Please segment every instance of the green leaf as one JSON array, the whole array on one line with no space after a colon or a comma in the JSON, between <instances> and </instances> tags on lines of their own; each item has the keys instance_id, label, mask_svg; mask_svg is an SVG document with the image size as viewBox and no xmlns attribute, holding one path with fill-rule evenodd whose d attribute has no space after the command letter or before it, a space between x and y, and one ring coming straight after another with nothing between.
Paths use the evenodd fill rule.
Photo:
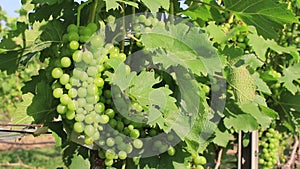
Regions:
<instances>
[{"instance_id":1,"label":"green leaf","mask_svg":"<svg viewBox=\"0 0 300 169\"><path fill-rule=\"evenodd\" d=\"M32 2L30 3L37 4L45 4L43 3L50 5L54 5L54 4L63 2L63 0L32 0Z\"/></svg>"},{"instance_id":2,"label":"green leaf","mask_svg":"<svg viewBox=\"0 0 300 169\"><path fill-rule=\"evenodd\" d=\"M185 149L180 145L178 145L174 148L176 148L176 152L174 156L170 156L166 153L164 153L158 156L156 156L145 158L141 158L137 167L137 168L144 169L178 169L177 166L183 166L184 163L186 167L185 160L185 159L190 157L190 154L187 152L182 150Z\"/></svg>"},{"instance_id":3,"label":"green leaf","mask_svg":"<svg viewBox=\"0 0 300 169\"><path fill-rule=\"evenodd\" d=\"M283 70L283 74L285 75L278 79L279 82L283 83L283 87L284 87L289 90L292 94L295 94L298 90L299 92L299 87L293 83L294 81L300 79L300 64L296 64L294 65L289 67Z\"/></svg>"},{"instance_id":4,"label":"green leaf","mask_svg":"<svg viewBox=\"0 0 300 169\"><path fill-rule=\"evenodd\" d=\"M16 108L15 113L13 113L13 123L16 124L30 124L34 119L30 116L27 115L25 110L26 110L28 106L32 103L33 94L27 93L29 94L26 94L22 95L22 102L17 103L16 106L17 110Z\"/></svg>"},{"instance_id":5,"label":"green leaf","mask_svg":"<svg viewBox=\"0 0 300 169\"><path fill-rule=\"evenodd\" d=\"M278 35L277 30L283 28L283 25L289 23L298 22L298 20L295 16L292 11L287 9L287 5L273 0L224 0L224 4L226 8L232 12L237 16L243 20L246 24L256 26L258 33L266 38L277 39Z\"/></svg>"},{"instance_id":6,"label":"green leaf","mask_svg":"<svg viewBox=\"0 0 300 169\"><path fill-rule=\"evenodd\" d=\"M36 89L35 95L33 98L32 103L27 109L27 114L33 117L36 123L42 123L46 121L51 121L52 119L55 115L54 111L52 107L52 102L51 98L53 98L52 95L52 89L50 85L48 84L47 84L46 80L44 81L42 81L37 84Z\"/></svg>"},{"instance_id":7,"label":"green leaf","mask_svg":"<svg viewBox=\"0 0 300 169\"><path fill-rule=\"evenodd\" d=\"M120 4L118 2L126 4L130 6L132 6L136 8L138 8L138 4L134 2L122 0L104 0L106 4L106 11L110 11L108 10L112 9L114 10L120 7Z\"/></svg>"},{"instance_id":8,"label":"green leaf","mask_svg":"<svg viewBox=\"0 0 300 169\"><path fill-rule=\"evenodd\" d=\"M243 104L245 105L240 105L241 110L244 112L249 114L255 118L258 124L259 124L263 127L261 128L267 128L269 126L273 119L273 117L271 117L265 114L264 112L260 111L259 107L257 105L251 104Z\"/></svg>"},{"instance_id":9,"label":"green leaf","mask_svg":"<svg viewBox=\"0 0 300 169\"><path fill-rule=\"evenodd\" d=\"M256 73L252 74L252 76L254 80L257 87L257 91L258 90L267 94L271 95L272 93L268 86L260 77L259 73L255 72Z\"/></svg>"},{"instance_id":10,"label":"green leaf","mask_svg":"<svg viewBox=\"0 0 300 169\"><path fill-rule=\"evenodd\" d=\"M117 1L118 0L104 0L106 4L106 11L109 11L111 9L115 10L116 9L120 6Z\"/></svg>"},{"instance_id":11,"label":"green leaf","mask_svg":"<svg viewBox=\"0 0 300 169\"><path fill-rule=\"evenodd\" d=\"M8 52L0 53L0 70L6 70L8 74L14 73L17 70L18 66L18 58L20 54L20 51L6 51Z\"/></svg>"},{"instance_id":12,"label":"green leaf","mask_svg":"<svg viewBox=\"0 0 300 169\"><path fill-rule=\"evenodd\" d=\"M299 60L299 54L296 47L291 46L285 47L283 47L279 45L273 40L266 40L262 37L258 35L254 27L249 27L250 32L252 32L248 35L249 41L249 45L251 45L259 58L264 61L266 60L266 56L265 55L268 49L270 49L278 53L278 54L287 53L291 55L297 63Z\"/></svg>"},{"instance_id":13,"label":"green leaf","mask_svg":"<svg viewBox=\"0 0 300 169\"><path fill-rule=\"evenodd\" d=\"M48 22L48 23L41 27L42 33L40 37L41 41L45 41L58 42L62 41L62 36L64 32L64 27L62 22L58 20L52 20Z\"/></svg>"},{"instance_id":14,"label":"green leaf","mask_svg":"<svg viewBox=\"0 0 300 169\"><path fill-rule=\"evenodd\" d=\"M158 12L161 7L164 9L169 10L170 2L167 0L141 0L145 5L148 9L150 9L151 12Z\"/></svg>"},{"instance_id":15,"label":"green leaf","mask_svg":"<svg viewBox=\"0 0 300 169\"><path fill-rule=\"evenodd\" d=\"M229 141L231 134L227 131L229 130L225 130L224 132L219 129L218 128L215 132L215 137L213 141L216 144L222 147L226 147Z\"/></svg>"},{"instance_id":16,"label":"green leaf","mask_svg":"<svg viewBox=\"0 0 300 169\"><path fill-rule=\"evenodd\" d=\"M72 162L70 166L68 167L71 169L90 169L91 164L90 163L88 159L84 159L81 155L77 155L72 158Z\"/></svg>"},{"instance_id":17,"label":"green leaf","mask_svg":"<svg viewBox=\"0 0 300 169\"><path fill-rule=\"evenodd\" d=\"M189 16L194 20L198 19L199 18L205 21L207 21L212 18L211 13L209 11L208 7L204 5L201 5L196 8L192 8L194 9L189 8L186 10L182 12L181 13L187 16Z\"/></svg>"},{"instance_id":18,"label":"green leaf","mask_svg":"<svg viewBox=\"0 0 300 169\"><path fill-rule=\"evenodd\" d=\"M152 57L155 64L163 64L165 69L166 69L171 65L175 66L180 65L186 68L191 70L195 74L200 75L202 74L207 75L207 72L211 74L215 72L219 72L222 67L221 62L216 50L208 39L207 34L201 33L200 29L192 27L193 28L181 23L176 25L169 25L169 30L162 29L161 27L154 27L150 32L143 34L141 39L145 46L148 50L152 51L158 50L156 55ZM162 51L157 49L164 49Z\"/></svg>"},{"instance_id":19,"label":"green leaf","mask_svg":"<svg viewBox=\"0 0 300 169\"><path fill-rule=\"evenodd\" d=\"M256 119L250 114L248 113L242 113L242 111L237 105L233 104L229 104L226 109L224 113L225 114L225 118L223 119L224 123L224 124L228 129L233 128L236 130L234 131L244 131L246 132L256 130L259 126Z\"/></svg>"}]
</instances>

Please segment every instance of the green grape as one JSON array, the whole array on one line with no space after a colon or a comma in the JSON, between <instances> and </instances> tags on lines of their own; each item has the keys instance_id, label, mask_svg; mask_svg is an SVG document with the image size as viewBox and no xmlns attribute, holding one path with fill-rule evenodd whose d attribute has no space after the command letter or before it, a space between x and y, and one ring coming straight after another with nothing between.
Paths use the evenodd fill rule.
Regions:
<instances>
[{"instance_id":1,"label":"green grape","mask_svg":"<svg viewBox=\"0 0 300 169\"><path fill-rule=\"evenodd\" d=\"M107 109L105 112L106 115L110 117L108 118L114 118L115 114L115 111L112 109Z\"/></svg>"},{"instance_id":2,"label":"green grape","mask_svg":"<svg viewBox=\"0 0 300 169\"><path fill-rule=\"evenodd\" d=\"M53 78L57 79L61 77L63 74L63 70L62 69L57 67L58 68L55 68L53 69L51 74Z\"/></svg>"},{"instance_id":3,"label":"green grape","mask_svg":"<svg viewBox=\"0 0 300 169\"><path fill-rule=\"evenodd\" d=\"M64 74L59 78L59 82L63 85L65 85L69 83L70 77L68 74Z\"/></svg>"},{"instance_id":4,"label":"green grape","mask_svg":"<svg viewBox=\"0 0 300 169\"><path fill-rule=\"evenodd\" d=\"M88 27L91 31L92 32L96 32L98 28L97 24L93 23L89 23L87 26L87 29Z\"/></svg>"},{"instance_id":5,"label":"green grape","mask_svg":"<svg viewBox=\"0 0 300 169\"><path fill-rule=\"evenodd\" d=\"M68 57L65 57L61 58L60 62L62 67L67 68L71 66L71 59Z\"/></svg>"},{"instance_id":6,"label":"green grape","mask_svg":"<svg viewBox=\"0 0 300 169\"><path fill-rule=\"evenodd\" d=\"M100 121L98 121L102 124L107 124L109 121L109 116L105 115L101 115L100 117Z\"/></svg>"},{"instance_id":7,"label":"green grape","mask_svg":"<svg viewBox=\"0 0 300 169\"><path fill-rule=\"evenodd\" d=\"M194 163L198 165L203 165L207 163L207 161L205 157L203 156L198 156L194 159Z\"/></svg>"},{"instance_id":8,"label":"green grape","mask_svg":"<svg viewBox=\"0 0 300 169\"><path fill-rule=\"evenodd\" d=\"M118 121L117 126L116 125L117 130L121 132L122 130L123 132L124 127L124 123L120 121Z\"/></svg>"},{"instance_id":9,"label":"green grape","mask_svg":"<svg viewBox=\"0 0 300 169\"><path fill-rule=\"evenodd\" d=\"M81 35L90 37L93 33L92 30L88 27L84 27L81 29L79 29L79 34Z\"/></svg>"},{"instance_id":10,"label":"green grape","mask_svg":"<svg viewBox=\"0 0 300 169\"><path fill-rule=\"evenodd\" d=\"M100 77L98 77L94 79L94 84L98 87L103 87L104 85L104 80Z\"/></svg>"},{"instance_id":11,"label":"green grape","mask_svg":"<svg viewBox=\"0 0 300 169\"><path fill-rule=\"evenodd\" d=\"M84 124L81 122L75 122L73 126L73 130L77 133L82 133L84 130Z\"/></svg>"},{"instance_id":12,"label":"green grape","mask_svg":"<svg viewBox=\"0 0 300 169\"><path fill-rule=\"evenodd\" d=\"M72 60L73 58L74 62L79 63L77 62L81 62L82 58L82 53L84 53L80 50L76 50L72 55Z\"/></svg>"},{"instance_id":13,"label":"green grape","mask_svg":"<svg viewBox=\"0 0 300 169\"><path fill-rule=\"evenodd\" d=\"M89 114L85 116L84 122L88 124L92 124L94 121L95 116L94 118L95 115L91 114L90 114Z\"/></svg>"},{"instance_id":14,"label":"green grape","mask_svg":"<svg viewBox=\"0 0 300 169\"><path fill-rule=\"evenodd\" d=\"M124 160L127 158L127 153L126 152L121 150L122 151L119 151L118 155L119 159Z\"/></svg>"},{"instance_id":15,"label":"green grape","mask_svg":"<svg viewBox=\"0 0 300 169\"><path fill-rule=\"evenodd\" d=\"M86 116L82 113L83 114L79 114L77 113L75 117L75 121L82 122L84 121L85 117Z\"/></svg>"},{"instance_id":16,"label":"green grape","mask_svg":"<svg viewBox=\"0 0 300 169\"><path fill-rule=\"evenodd\" d=\"M88 64L92 63L93 59L93 54L91 52L87 51L86 51L84 52L83 52L82 56L82 60L87 64Z\"/></svg>"},{"instance_id":17,"label":"green grape","mask_svg":"<svg viewBox=\"0 0 300 169\"><path fill-rule=\"evenodd\" d=\"M89 137L93 136L93 135L95 132L95 128L91 125L86 125L84 129L84 131L85 135Z\"/></svg>"},{"instance_id":18,"label":"green grape","mask_svg":"<svg viewBox=\"0 0 300 169\"><path fill-rule=\"evenodd\" d=\"M85 98L87 96L87 92L86 88L82 87L80 87L77 92L78 97L83 98Z\"/></svg>"},{"instance_id":19,"label":"green grape","mask_svg":"<svg viewBox=\"0 0 300 169\"><path fill-rule=\"evenodd\" d=\"M135 129L132 129L130 132L130 137L134 138L138 138L140 135L140 134L139 130Z\"/></svg>"},{"instance_id":20,"label":"green grape","mask_svg":"<svg viewBox=\"0 0 300 169\"><path fill-rule=\"evenodd\" d=\"M108 158L104 160L104 162L105 166L109 166L108 167L112 166L114 162L113 163L113 159L108 159Z\"/></svg>"},{"instance_id":21,"label":"green grape","mask_svg":"<svg viewBox=\"0 0 300 169\"><path fill-rule=\"evenodd\" d=\"M78 27L74 24L70 24L67 28L67 32L69 33L74 32L78 32Z\"/></svg>"},{"instance_id":22,"label":"green grape","mask_svg":"<svg viewBox=\"0 0 300 169\"><path fill-rule=\"evenodd\" d=\"M104 111L105 109L105 105L104 104L100 102L101 103L97 103L95 106L95 111L98 113L100 113Z\"/></svg>"},{"instance_id":23,"label":"green grape","mask_svg":"<svg viewBox=\"0 0 300 169\"><path fill-rule=\"evenodd\" d=\"M73 41L78 41L79 40L79 36L77 32L70 32L68 35L68 39L70 42Z\"/></svg>"},{"instance_id":24,"label":"green grape","mask_svg":"<svg viewBox=\"0 0 300 169\"><path fill-rule=\"evenodd\" d=\"M66 114L67 108L65 105L61 104L59 104L56 109L59 114L64 114L65 112Z\"/></svg>"},{"instance_id":25,"label":"green grape","mask_svg":"<svg viewBox=\"0 0 300 169\"><path fill-rule=\"evenodd\" d=\"M111 119L109 120L109 124L112 128L116 128L116 127L118 123L115 119Z\"/></svg>"},{"instance_id":26,"label":"green grape","mask_svg":"<svg viewBox=\"0 0 300 169\"><path fill-rule=\"evenodd\" d=\"M171 146L171 148L170 146L167 152L169 156L174 156L176 151L174 147Z\"/></svg>"},{"instance_id":27,"label":"green grape","mask_svg":"<svg viewBox=\"0 0 300 169\"><path fill-rule=\"evenodd\" d=\"M88 66L87 73L88 75L92 77L96 76L98 74L98 70L97 67L93 66L89 67Z\"/></svg>"},{"instance_id":28,"label":"green grape","mask_svg":"<svg viewBox=\"0 0 300 169\"><path fill-rule=\"evenodd\" d=\"M78 41L71 41L69 44L70 49L75 50L77 50L79 48L79 44Z\"/></svg>"},{"instance_id":29,"label":"green grape","mask_svg":"<svg viewBox=\"0 0 300 169\"><path fill-rule=\"evenodd\" d=\"M63 94L63 89L61 88L56 88L53 90L53 94L54 98L60 98Z\"/></svg>"},{"instance_id":30,"label":"green grape","mask_svg":"<svg viewBox=\"0 0 300 169\"><path fill-rule=\"evenodd\" d=\"M113 138L109 137L108 139L107 137L106 144L108 147L111 147L115 145L115 140Z\"/></svg>"},{"instance_id":31,"label":"green grape","mask_svg":"<svg viewBox=\"0 0 300 169\"><path fill-rule=\"evenodd\" d=\"M77 94L77 90L74 88L72 88L68 90L68 96L71 98L76 98L78 93Z\"/></svg>"},{"instance_id":32,"label":"green grape","mask_svg":"<svg viewBox=\"0 0 300 169\"><path fill-rule=\"evenodd\" d=\"M92 36L90 42L92 46L97 47L102 47L104 45L104 41L102 37L100 36Z\"/></svg>"},{"instance_id":33,"label":"green grape","mask_svg":"<svg viewBox=\"0 0 300 169\"><path fill-rule=\"evenodd\" d=\"M85 137L84 139L84 143L88 145L92 145L94 141L95 140L91 137Z\"/></svg>"},{"instance_id":34,"label":"green grape","mask_svg":"<svg viewBox=\"0 0 300 169\"><path fill-rule=\"evenodd\" d=\"M75 115L75 111L69 110L66 112L66 118L69 120L73 120L74 119L76 114Z\"/></svg>"},{"instance_id":35,"label":"green grape","mask_svg":"<svg viewBox=\"0 0 300 169\"><path fill-rule=\"evenodd\" d=\"M68 105L71 100L69 96L67 94L63 94L60 98L60 100L61 104L66 105Z\"/></svg>"},{"instance_id":36,"label":"green grape","mask_svg":"<svg viewBox=\"0 0 300 169\"><path fill-rule=\"evenodd\" d=\"M78 106L77 106L73 100L71 100L67 105L68 110L70 110L75 111Z\"/></svg>"},{"instance_id":37,"label":"green grape","mask_svg":"<svg viewBox=\"0 0 300 169\"><path fill-rule=\"evenodd\" d=\"M133 147L135 147L137 149L141 149L143 146L143 141L139 139L134 139L133 143Z\"/></svg>"},{"instance_id":38,"label":"green grape","mask_svg":"<svg viewBox=\"0 0 300 169\"><path fill-rule=\"evenodd\" d=\"M115 155L115 151L112 149L108 149L107 151L106 149L105 155L106 159L114 159L116 154Z\"/></svg>"}]
</instances>

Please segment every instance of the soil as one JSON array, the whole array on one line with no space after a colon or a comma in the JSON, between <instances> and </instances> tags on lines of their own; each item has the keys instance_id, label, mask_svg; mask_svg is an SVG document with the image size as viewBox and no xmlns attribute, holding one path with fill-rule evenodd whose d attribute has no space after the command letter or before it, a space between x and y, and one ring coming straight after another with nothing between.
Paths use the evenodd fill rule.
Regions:
<instances>
[{"instance_id":1,"label":"soil","mask_svg":"<svg viewBox=\"0 0 300 169\"><path fill-rule=\"evenodd\" d=\"M52 136L51 134L46 134L38 136L34 137L33 135L27 135L15 140L1 140L0 138L0 151L3 151L15 149L26 149L26 150L38 148L49 147L54 146L55 142L55 140Z\"/></svg>"}]
</instances>

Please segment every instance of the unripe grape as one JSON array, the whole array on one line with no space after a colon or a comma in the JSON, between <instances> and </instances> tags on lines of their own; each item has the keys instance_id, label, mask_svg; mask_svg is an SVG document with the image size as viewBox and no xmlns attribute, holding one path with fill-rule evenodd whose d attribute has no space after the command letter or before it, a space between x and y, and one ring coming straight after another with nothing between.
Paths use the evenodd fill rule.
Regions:
<instances>
[{"instance_id":1,"label":"unripe grape","mask_svg":"<svg viewBox=\"0 0 300 169\"><path fill-rule=\"evenodd\" d=\"M52 71L52 77L57 79L61 77L63 74L63 70L62 69L57 67L58 68L54 68Z\"/></svg>"}]
</instances>

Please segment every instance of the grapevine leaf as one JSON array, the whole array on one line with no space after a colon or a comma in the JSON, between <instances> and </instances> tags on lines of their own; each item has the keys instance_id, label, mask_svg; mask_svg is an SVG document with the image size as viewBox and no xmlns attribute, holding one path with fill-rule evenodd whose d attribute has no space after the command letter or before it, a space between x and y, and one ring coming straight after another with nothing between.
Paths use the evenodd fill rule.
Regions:
<instances>
[{"instance_id":1,"label":"grapevine leaf","mask_svg":"<svg viewBox=\"0 0 300 169\"><path fill-rule=\"evenodd\" d=\"M286 4L280 3L276 1L270 0L247 0L245 1L241 0L235 1L237 0L224 0L224 4L227 9L232 11L235 15L242 19L243 21L249 25L252 25L256 27L259 34L265 37L265 38L276 39L278 38L277 30L282 28L284 24L298 22L298 20L295 16L291 10L288 10Z\"/></svg>"},{"instance_id":2,"label":"grapevine leaf","mask_svg":"<svg viewBox=\"0 0 300 169\"><path fill-rule=\"evenodd\" d=\"M241 110L246 113L251 114L251 116L252 116L256 119L257 123L261 125L264 128L268 127L272 121L273 117L271 117L265 114L264 112L260 111L258 106L253 104L243 104L245 105L240 105Z\"/></svg>"},{"instance_id":3,"label":"grapevine leaf","mask_svg":"<svg viewBox=\"0 0 300 169\"><path fill-rule=\"evenodd\" d=\"M29 124L34 121L32 117L27 115L25 110L26 110L29 105L31 104L33 96L34 95L29 93L27 94L22 95L22 102L17 103L16 105L17 109L16 110L14 114L13 112L13 123L16 124Z\"/></svg>"},{"instance_id":4,"label":"grapevine leaf","mask_svg":"<svg viewBox=\"0 0 300 169\"><path fill-rule=\"evenodd\" d=\"M295 80L300 79L300 64L296 64L294 65L289 67L283 70L283 72L284 76L281 77L277 80L282 83L283 83L283 87L284 87L289 90L292 94L296 94L295 93L300 90L299 89L293 82Z\"/></svg>"},{"instance_id":5,"label":"grapevine leaf","mask_svg":"<svg viewBox=\"0 0 300 169\"><path fill-rule=\"evenodd\" d=\"M8 52L0 53L0 70L6 70L8 74L10 74L16 71L18 67L18 57L20 53L20 51L6 51Z\"/></svg>"},{"instance_id":6,"label":"grapevine leaf","mask_svg":"<svg viewBox=\"0 0 300 169\"><path fill-rule=\"evenodd\" d=\"M225 115L224 122L224 126L225 124L226 128L234 128L236 132L237 131L246 131L244 132L252 131L258 128L259 124L258 125L257 121L251 114L247 113L242 113L242 110L234 104L231 104L227 106L227 108L224 113Z\"/></svg>"},{"instance_id":7,"label":"grapevine leaf","mask_svg":"<svg viewBox=\"0 0 300 169\"><path fill-rule=\"evenodd\" d=\"M36 85L37 87L38 83L42 81L46 74L46 71L44 70L39 70L39 75L37 76L32 76L30 81L24 82L25 85L23 86L21 90L23 94L24 93L25 94L29 92L33 94L35 93Z\"/></svg>"},{"instance_id":8,"label":"grapevine leaf","mask_svg":"<svg viewBox=\"0 0 300 169\"><path fill-rule=\"evenodd\" d=\"M258 35L255 29L255 28L250 26L249 29L251 33L248 35L249 41L249 46L250 44L253 48L258 57L264 61L266 60L265 54L269 48L279 54L286 53L290 54L294 59L296 61L300 60L299 59L299 54L296 47L291 46L285 47L283 47L279 45L273 40L266 40L262 37Z\"/></svg>"},{"instance_id":9,"label":"grapevine leaf","mask_svg":"<svg viewBox=\"0 0 300 169\"><path fill-rule=\"evenodd\" d=\"M88 159L84 159L81 155L77 155L73 157L71 165L68 167L71 169L79 169L77 168L84 169L90 169L91 164L90 163Z\"/></svg>"},{"instance_id":10,"label":"grapevine leaf","mask_svg":"<svg viewBox=\"0 0 300 169\"><path fill-rule=\"evenodd\" d=\"M162 63L166 69L171 65L175 66L180 65L190 70L197 75L210 73L215 72L221 70L221 66L219 58L215 49L210 41L208 41L208 36L200 31L198 28L190 28L184 24L178 24L176 25L169 25L169 29L168 31L159 27L155 27L150 32L143 34L141 39L145 46L148 50L153 51L159 49L163 49L167 52L161 52L156 55L153 59L154 63Z\"/></svg>"},{"instance_id":11,"label":"grapevine leaf","mask_svg":"<svg viewBox=\"0 0 300 169\"><path fill-rule=\"evenodd\" d=\"M52 108L52 102L50 98L52 98L52 90L50 85L45 82L47 81L42 81L37 84L36 89L35 95L33 98L32 103L27 109L27 114L33 117L36 123L41 123L48 120L52 118L54 114Z\"/></svg>"},{"instance_id":12,"label":"grapevine leaf","mask_svg":"<svg viewBox=\"0 0 300 169\"><path fill-rule=\"evenodd\" d=\"M257 85L257 90L258 90L267 94L271 95L272 93L267 84L260 78L258 73L257 72L253 74L252 75L252 76L255 81L256 87Z\"/></svg>"},{"instance_id":13,"label":"grapevine leaf","mask_svg":"<svg viewBox=\"0 0 300 169\"><path fill-rule=\"evenodd\" d=\"M110 11L108 10L112 9L114 10L120 7L120 4L117 2L120 2L134 7L138 8L138 4L134 2L122 0L104 0L106 3L106 11Z\"/></svg>"},{"instance_id":14,"label":"grapevine leaf","mask_svg":"<svg viewBox=\"0 0 300 169\"><path fill-rule=\"evenodd\" d=\"M221 43L225 41L226 40L226 36L221 27L216 25L215 22L208 22L208 26L205 28L209 33L210 37L214 38L213 39L213 41Z\"/></svg>"},{"instance_id":15,"label":"grapevine leaf","mask_svg":"<svg viewBox=\"0 0 300 169\"><path fill-rule=\"evenodd\" d=\"M235 48L234 46L229 47L227 46L226 45L223 51L223 54L227 56L228 59L227 59L230 63L232 65L236 64L236 62L237 62L242 58L244 50L243 52L243 50L239 48Z\"/></svg>"},{"instance_id":16,"label":"grapevine leaf","mask_svg":"<svg viewBox=\"0 0 300 169\"><path fill-rule=\"evenodd\" d=\"M285 109L285 111L295 111L300 112L300 106L299 102L300 98L300 94L298 93L295 95L293 95L287 92L284 93L280 96L281 100L280 98L280 103Z\"/></svg>"},{"instance_id":17,"label":"grapevine leaf","mask_svg":"<svg viewBox=\"0 0 300 169\"><path fill-rule=\"evenodd\" d=\"M199 18L205 21L207 21L212 18L211 13L209 11L208 7L204 5L201 5L196 8L191 9L191 8L188 9L182 12L181 13L187 16L189 16L194 20L198 19Z\"/></svg>"},{"instance_id":18,"label":"grapevine leaf","mask_svg":"<svg viewBox=\"0 0 300 169\"><path fill-rule=\"evenodd\" d=\"M41 27L42 32L43 31L40 37L41 40L44 41L52 41L57 42L62 41L62 37L64 30L64 28L62 22L58 20L51 20L53 21L49 21L48 23Z\"/></svg>"},{"instance_id":19,"label":"grapevine leaf","mask_svg":"<svg viewBox=\"0 0 300 169\"><path fill-rule=\"evenodd\" d=\"M229 139L231 135L228 131L229 130L225 130L224 132L219 129L218 128L215 132L215 137L213 141L216 144L222 147L226 147L229 141Z\"/></svg>"},{"instance_id":20,"label":"grapevine leaf","mask_svg":"<svg viewBox=\"0 0 300 169\"><path fill-rule=\"evenodd\" d=\"M245 54L247 55L243 55L243 59L246 65L248 65L254 70L255 70L265 64L263 63L265 62L263 62L258 59L257 60L257 56L253 54Z\"/></svg>"},{"instance_id":21,"label":"grapevine leaf","mask_svg":"<svg viewBox=\"0 0 300 169\"><path fill-rule=\"evenodd\" d=\"M32 2L30 3L37 4L44 4L44 3L49 5L53 5L57 3L61 3L64 1L62 0L32 0Z\"/></svg>"},{"instance_id":22,"label":"grapevine leaf","mask_svg":"<svg viewBox=\"0 0 300 169\"><path fill-rule=\"evenodd\" d=\"M158 12L160 7L162 7L164 9L169 10L170 3L169 1L155 0L141 0L145 5L148 9L150 9L151 12Z\"/></svg>"},{"instance_id":23,"label":"grapevine leaf","mask_svg":"<svg viewBox=\"0 0 300 169\"><path fill-rule=\"evenodd\" d=\"M180 148L176 148L176 152L174 156L170 156L166 153L164 153L158 156L156 156L145 158L141 158L138 165L138 168L145 169L176 169L178 165L182 166L182 163L183 165L185 161L183 161L191 155L185 151L183 151L183 147L179 146L178 147Z\"/></svg>"},{"instance_id":24,"label":"grapevine leaf","mask_svg":"<svg viewBox=\"0 0 300 169\"><path fill-rule=\"evenodd\" d=\"M115 10L116 9L120 6L117 1L118 0L104 0L106 3L106 11L109 11L111 9Z\"/></svg>"}]
</instances>

